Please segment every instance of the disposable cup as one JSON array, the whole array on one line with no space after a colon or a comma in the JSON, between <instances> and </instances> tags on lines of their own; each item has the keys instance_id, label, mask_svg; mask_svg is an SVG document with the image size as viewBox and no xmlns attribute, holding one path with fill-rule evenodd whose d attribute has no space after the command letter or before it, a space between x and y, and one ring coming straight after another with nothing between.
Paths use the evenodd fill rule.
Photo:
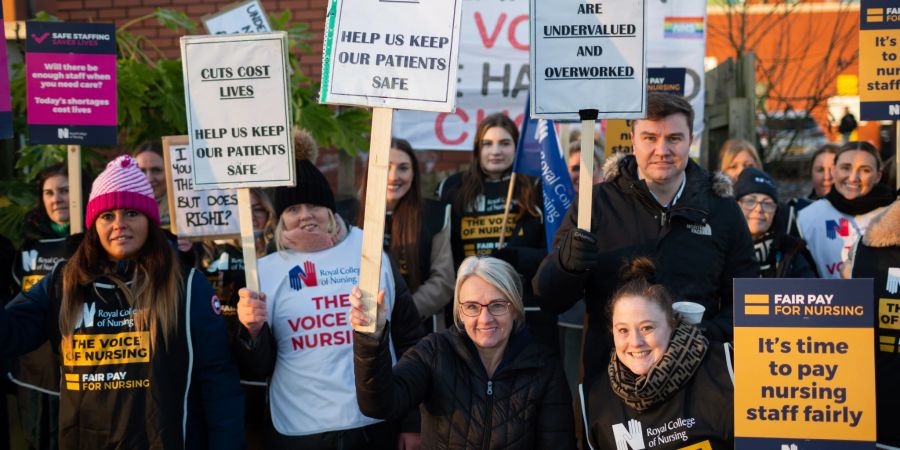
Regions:
<instances>
[{"instance_id":1,"label":"disposable cup","mask_svg":"<svg viewBox=\"0 0 900 450\"><path fill-rule=\"evenodd\" d=\"M698 303L687 301L680 301L673 304L673 308L682 318L682 319L691 324L699 324L703 317L705 311L705 307Z\"/></svg>"}]
</instances>

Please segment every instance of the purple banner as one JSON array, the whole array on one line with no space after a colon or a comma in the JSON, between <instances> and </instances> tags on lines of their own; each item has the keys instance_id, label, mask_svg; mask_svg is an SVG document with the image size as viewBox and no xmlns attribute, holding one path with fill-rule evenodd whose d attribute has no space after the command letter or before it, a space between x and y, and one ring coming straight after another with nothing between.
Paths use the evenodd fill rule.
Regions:
<instances>
[{"instance_id":1,"label":"purple banner","mask_svg":"<svg viewBox=\"0 0 900 450\"><path fill-rule=\"evenodd\" d=\"M115 28L113 24L100 24L45 22L27 22L26 66L27 112L30 144L116 145L117 128Z\"/></svg>"},{"instance_id":2,"label":"purple banner","mask_svg":"<svg viewBox=\"0 0 900 450\"><path fill-rule=\"evenodd\" d=\"M12 138L13 133L10 92L9 73L6 44L4 42L0 47L0 65L2 65L2 69L0 69L0 139L7 139ZM0 8L0 31L5 35L2 12L2 8Z\"/></svg>"}]
</instances>

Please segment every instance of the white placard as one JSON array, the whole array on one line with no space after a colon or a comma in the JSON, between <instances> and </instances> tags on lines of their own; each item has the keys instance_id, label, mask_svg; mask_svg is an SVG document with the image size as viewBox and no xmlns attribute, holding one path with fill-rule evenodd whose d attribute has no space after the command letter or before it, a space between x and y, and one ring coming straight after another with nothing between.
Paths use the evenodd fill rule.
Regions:
<instances>
[{"instance_id":1,"label":"white placard","mask_svg":"<svg viewBox=\"0 0 900 450\"><path fill-rule=\"evenodd\" d=\"M646 108L645 31L644 0L531 0L531 40L532 44L531 61L533 92L531 99L531 113L533 117L560 120L580 120L579 109L597 109L601 118L642 118Z\"/></svg>"},{"instance_id":2,"label":"white placard","mask_svg":"<svg viewBox=\"0 0 900 450\"><path fill-rule=\"evenodd\" d=\"M271 27L264 9L258 0L253 0L229 6L214 14L209 15L202 18L204 25L209 33L214 35L258 33L271 31Z\"/></svg>"},{"instance_id":3,"label":"white placard","mask_svg":"<svg viewBox=\"0 0 900 450\"><path fill-rule=\"evenodd\" d=\"M328 10L324 46L320 103L446 112L455 108L461 0L331 0Z\"/></svg>"},{"instance_id":4,"label":"white placard","mask_svg":"<svg viewBox=\"0 0 900 450\"><path fill-rule=\"evenodd\" d=\"M162 139L165 159L168 201L170 212L172 233L182 238L204 238L214 236L236 236L240 234L240 227L237 200L237 193L235 189L197 191L193 189L192 168L189 156L190 150L187 136L169 136Z\"/></svg>"},{"instance_id":5,"label":"white placard","mask_svg":"<svg viewBox=\"0 0 900 450\"><path fill-rule=\"evenodd\" d=\"M281 186L295 184L290 87L288 81L287 33L283 32L221 36L187 36L181 38L184 81L194 186L195 190Z\"/></svg>"}]
</instances>

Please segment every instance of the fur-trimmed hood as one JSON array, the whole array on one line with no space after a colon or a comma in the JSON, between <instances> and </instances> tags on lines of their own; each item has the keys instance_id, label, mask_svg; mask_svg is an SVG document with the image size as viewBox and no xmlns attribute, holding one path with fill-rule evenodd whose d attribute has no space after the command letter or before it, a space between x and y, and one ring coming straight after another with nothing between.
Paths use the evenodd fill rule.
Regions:
<instances>
[{"instance_id":1,"label":"fur-trimmed hood","mask_svg":"<svg viewBox=\"0 0 900 450\"><path fill-rule=\"evenodd\" d=\"M604 163L602 168L603 178L606 181L611 181L619 176L627 159L633 155L618 153L609 157ZM715 172L709 175L710 186L715 195L722 198L733 197L733 185L729 177L720 172ZM695 162L689 161L687 170L691 170L692 165L700 168Z\"/></svg>"},{"instance_id":2,"label":"fur-trimmed hood","mask_svg":"<svg viewBox=\"0 0 900 450\"><path fill-rule=\"evenodd\" d=\"M900 200L898 200L887 207L887 209L873 219L869 225L862 242L867 246L880 248L883 247L900 246Z\"/></svg>"}]
</instances>

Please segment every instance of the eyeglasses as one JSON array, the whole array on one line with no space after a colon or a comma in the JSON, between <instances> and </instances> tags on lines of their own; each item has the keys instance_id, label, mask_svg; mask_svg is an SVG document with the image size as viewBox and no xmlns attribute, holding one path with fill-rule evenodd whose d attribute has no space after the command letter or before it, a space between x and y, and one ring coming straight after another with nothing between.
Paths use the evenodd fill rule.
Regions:
<instances>
[{"instance_id":1,"label":"eyeglasses","mask_svg":"<svg viewBox=\"0 0 900 450\"><path fill-rule=\"evenodd\" d=\"M777 208L777 204L771 201L766 200L762 201L758 201L752 198L744 198L738 201L738 202L742 208L748 211L752 211L758 204L760 206L763 212L768 213L774 212Z\"/></svg>"},{"instance_id":2,"label":"eyeglasses","mask_svg":"<svg viewBox=\"0 0 900 450\"><path fill-rule=\"evenodd\" d=\"M465 302L460 304L460 310L465 316L472 317L477 317L480 315L483 308L487 308L490 315L495 316L500 316L508 313L510 301L496 301L485 305L475 302Z\"/></svg>"}]
</instances>

